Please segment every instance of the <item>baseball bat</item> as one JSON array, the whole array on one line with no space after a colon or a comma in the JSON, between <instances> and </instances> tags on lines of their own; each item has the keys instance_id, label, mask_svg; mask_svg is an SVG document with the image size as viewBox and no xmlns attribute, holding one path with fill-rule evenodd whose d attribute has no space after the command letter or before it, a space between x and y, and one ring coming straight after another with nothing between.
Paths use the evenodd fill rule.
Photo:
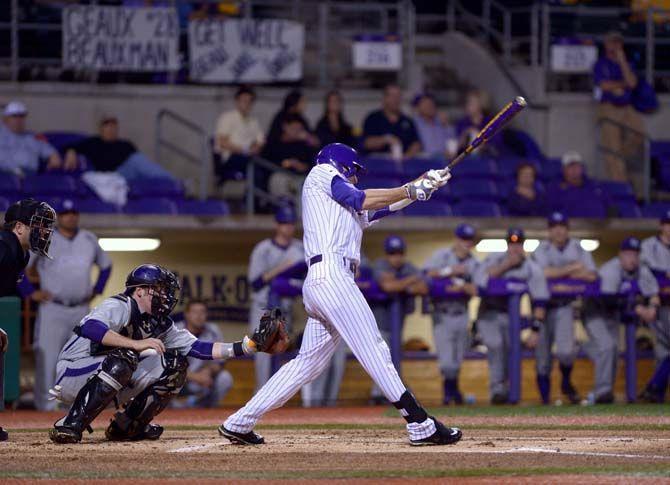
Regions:
<instances>
[{"instance_id":1,"label":"baseball bat","mask_svg":"<svg viewBox=\"0 0 670 485\"><path fill-rule=\"evenodd\" d=\"M517 96L514 100L510 102L496 114L467 146L454 158L447 164L446 169L451 169L459 163L468 155L477 148L484 144L499 132L522 110L526 107L527 103L523 97Z\"/></svg>"}]
</instances>

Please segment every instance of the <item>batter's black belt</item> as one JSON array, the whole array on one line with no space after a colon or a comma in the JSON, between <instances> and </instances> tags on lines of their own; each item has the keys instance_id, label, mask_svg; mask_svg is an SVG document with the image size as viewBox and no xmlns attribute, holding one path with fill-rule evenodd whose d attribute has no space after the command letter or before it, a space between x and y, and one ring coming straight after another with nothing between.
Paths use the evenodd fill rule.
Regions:
<instances>
[{"instance_id":1,"label":"batter's black belt","mask_svg":"<svg viewBox=\"0 0 670 485\"><path fill-rule=\"evenodd\" d=\"M346 268L350 271L355 275L358 267L357 263L354 261L345 257L342 257L343 264L345 268ZM309 259L309 264L310 268L313 265L323 261L323 254L319 254L314 256Z\"/></svg>"}]
</instances>

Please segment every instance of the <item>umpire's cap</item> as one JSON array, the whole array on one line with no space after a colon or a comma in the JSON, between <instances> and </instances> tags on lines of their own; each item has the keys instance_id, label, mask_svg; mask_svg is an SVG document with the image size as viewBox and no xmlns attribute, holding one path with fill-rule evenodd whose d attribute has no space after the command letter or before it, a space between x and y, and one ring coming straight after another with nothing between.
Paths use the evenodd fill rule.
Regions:
<instances>
[{"instance_id":1,"label":"umpire's cap","mask_svg":"<svg viewBox=\"0 0 670 485\"><path fill-rule=\"evenodd\" d=\"M275 214L275 221L279 224L295 224L297 220L297 216L295 208L289 204L283 204L277 207Z\"/></svg>"},{"instance_id":2,"label":"umpire's cap","mask_svg":"<svg viewBox=\"0 0 670 485\"><path fill-rule=\"evenodd\" d=\"M384 249L387 254L393 254L404 253L406 249L406 245L404 240L402 237L395 235L391 235L386 238L384 242Z\"/></svg>"},{"instance_id":3,"label":"umpire's cap","mask_svg":"<svg viewBox=\"0 0 670 485\"><path fill-rule=\"evenodd\" d=\"M471 225L467 223L461 223L456 227L455 232L456 237L460 239L465 240L471 241L471 240L475 239L476 233L476 229Z\"/></svg>"},{"instance_id":4,"label":"umpire's cap","mask_svg":"<svg viewBox=\"0 0 670 485\"><path fill-rule=\"evenodd\" d=\"M639 252L641 249L641 242L638 238L634 237L626 237L622 242L620 246L620 250L624 251L629 250Z\"/></svg>"},{"instance_id":5,"label":"umpire's cap","mask_svg":"<svg viewBox=\"0 0 670 485\"><path fill-rule=\"evenodd\" d=\"M525 236L524 231L520 228L516 227L508 228L506 241L509 243L523 243L525 240Z\"/></svg>"}]
</instances>

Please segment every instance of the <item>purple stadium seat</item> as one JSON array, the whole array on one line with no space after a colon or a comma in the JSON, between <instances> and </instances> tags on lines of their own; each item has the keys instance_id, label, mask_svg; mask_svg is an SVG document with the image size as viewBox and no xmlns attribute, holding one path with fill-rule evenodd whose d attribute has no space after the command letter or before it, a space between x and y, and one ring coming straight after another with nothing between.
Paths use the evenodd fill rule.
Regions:
<instances>
[{"instance_id":1,"label":"purple stadium seat","mask_svg":"<svg viewBox=\"0 0 670 485\"><path fill-rule=\"evenodd\" d=\"M29 194L25 197L31 197L39 201L45 202L52 206L60 205L61 201L65 198L73 198L71 197L60 197L47 194Z\"/></svg>"},{"instance_id":2,"label":"purple stadium seat","mask_svg":"<svg viewBox=\"0 0 670 485\"><path fill-rule=\"evenodd\" d=\"M177 206L179 214L199 215L222 216L229 214L230 212L228 205L224 201L218 200L182 200L177 202Z\"/></svg>"},{"instance_id":3,"label":"purple stadium seat","mask_svg":"<svg viewBox=\"0 0 670 485\"><path fill-rule=\"evenodd\" d=\"M567 216L571 218L597 218L601 219L607 217L607 206L604 199L595 194L591 197L585 196L579 200L579 204L575 205L565 205L563 209Z\"/></svg>"},{"instance_id":4,"label":"purple stadium seat","mask_svg":"<svg viewBox=\"0 0 670 485\"><path fill-rule=\"evenodd\" d=\"M457 200L472 199L490 201L498 201L500 197L497 186L493 181L482 179L462 178L459 173L458 178L452 179L449 184L453 198Z\"/></svg>"},{"instance_id":5,"label":"purple stadium seat","mask_svg":"<svg viewBox=\"0 0 670 485\"><path fill-rule=\"evenodd\" d=\"M652 157L656 157L660 155L670 155L670 141L653 141L650 148L651 148L650 152Z\"/></svg>"},{"instance_id":6,"label":"purple stadium seat","mask_svg":"<svg viewBox=\"0 0 670 485\"><path fill-rule=\"evenodd\" d=\"M84 139L89 137L90 135L82 133L72 132L45 132L41 134L43 135L48 143L58 150L62 154L64 154L65 149L69 146L77 143Z\"/></svg>"},{"instance_id":7,"label":"purple stadium seat","mask_svg":"<svg viewBox=\"0 0 670 485\"><path fill-rule=\"evenodd\" d=\"M8 199L4 197L0 197L0 212L5 212L9 206L13 201L11 201Z\"/></svg>"},{"instance_id":8,"label":"purple stadium seat","mask_svg":"<svg viewBox=\"0 0 670 485\"><path fill-rule=\"evenodd\" d=\"M1 194L9 198L18 198L17 195L21 190L20 179L16 176L12 174L8 173L0 172L0 194Z\"/></svg>"},{"instance_id":9,"label":"purple stadium seat","mask_svg":"<svg viewBox=\"0 0 670 485\"><path fill-rule=\"evenodd\" d=\"M121 213L120 209L116 206L112 204L108 203L96 198L86 198L78 201L79 210L83 213L91 213L103 214Z\"/></svg>"},{"instance_id":10,"label":"purple stadium seat","mask_svg":"<svg viewBox=\"0 0 670 485\"><path fill-rule=\"evenodd\" d=\"M642 213L639 207L635 201L625 200L620 200L615 202L615 206L616 206L619 217L626 218L637 218L642 217Z\"/></svg>"},{"instance_id":11,"label":"purple stadium seat","mask_svg":"<svg viewBox=\"0 0 670 485\"><path fill-rule=\"evenodd\" d=\"M129 200L124 209L124 212L130 214L177 214L177 208L175 202L166 198L157 198L146 197L142 198Z\"/></svg>"},{"instance_id":12,"label":"purple stadium seat","mask_svg":"<svg viewBox=\"0 0 670 485\"><path fill-rule=\"evenodd\" d=\"M389 158L378 158L374 157L365 159L362 162L370 176L381 177L388 177L401 176L403 172L402 167L402 163Z\"/></svg>"},{"instance_id":13,"label":"purple stadium seat","mask_svg":"<svg viewBox=\"0 0 670 485\"><path fill-rule=\"evenodd\" d=\"M651 203L642 207L642 213L643 217L650 218L659 219L667 213L670 209L670 203L666 202L657 202L655 203Z\"/></svg>"},{"instance_id":14,"label":"purple stadium seat","mask_svg":"<svg viewBox=\"0 0 670 485\"><path fill-rule=\"evenodd\" d=\"M78 192L79 186L76 179L72 175L56 174L40 174L38 175L30 175L25 178L23 182L23 193L30 196L34 194L41 194L49 196L76 196Z\"/></svg>"},{"instance_id":15,"label":"purple stadium seat","mask_svg":"<svg viewBox=\"0 0 670 485\"><path fill-rule=\"evenodd\" d=\"M601 181L599 184L605 195L614 201L635 201L635 196L632 187L629 183L608 181Z\"/></svg>"},{"instance_id":16,"label":"purple stadium seat","mask_svg":"<svg viewBox=\"0 0 670 485\"><path fill-rule=\"evenodd\" d=\"M452 212L448 204L437 201L430 200L425 202L416 202L403 209L401 213L406 216L436 216L447 217L452 216Z\"/></svg>"},{"instance_id":17,"label":"purple stadium seat","mask_svg":"<svg viewBox=\"0 0 670 485\"><path fill-rule=\"evenodd\" d=\"M432 169L436 169L436 170L444 168L446 164L446 160L432 159L425 159L417 158L402 161L402 171L405 178L411 180Z\"/></svg>"},{"instance_id":18,"label":"purple stadium seat","mask_svg":"<svg viewBox=\"0 0 670 485\"><path fill-rule=\"evenodd\" d=\"M497 203L483 201L467 200L459 203L453 206L454 215L462 217L499 217L503 214Z\"/></svg>"},{"instance_id":19,"label":"purple stadium seat","mask_svg":"<svg viewBox=\"0 0 670 485\"><path fill-rule=\"evenodd\" d=\"M361 189L376 188L388 188L397 187L403 184L402 179L398 177L388 176L366 175L362 175L357 187Z\"/></svg>"},{"instance_id":20,"label":"purple stadium seat","mask_svg":"<svg viewBox=\"0 0 670 485\"><path fill-rule=\"evenodd\" d=\"M546 182L553 181L561 178L562 174L562 164L560 159L546 159L540 167L539 172L540 177Z\"/></svg>"},{"instance_id":21,"label":"purple stadium seat","mask_svg":"<svg viewBox=\"0 0 670 485\"><path fill-rule=\"evenodd\" d=\"M182 183L178 181L172 181L168 179L137 179L139 180L134 180L129 183L130 189L129 194L130 198L157 197L183 197L184 189Z\"/></svg>"},{"instance_id":22,"label":"purple stadium seat","mask_svg":"<svg viewBox=\"0 0 670 485\"><path fill-rule=\"evenodd\" d=\"M489 158L475 157L471 157L458 165L458 167L455 172L459 176L463 176L479 178L497 179L501 177L501 175L498 169L498 165L495 160Z\"/></svg>"}]
</instances>

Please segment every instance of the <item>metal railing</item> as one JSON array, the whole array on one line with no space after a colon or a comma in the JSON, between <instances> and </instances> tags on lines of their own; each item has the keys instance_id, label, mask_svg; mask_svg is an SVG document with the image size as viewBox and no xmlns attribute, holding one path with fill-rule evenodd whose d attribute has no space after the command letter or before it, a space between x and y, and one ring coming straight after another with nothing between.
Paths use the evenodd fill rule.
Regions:
<instances>
[{"instance_id":1,"label":"metal railing","mask_svg":"<svg viewBox=\"0 0 670 485\"><path fill-rule=\"evenodd\" d=\"M208 132L199 125L192 121L168 109L162 109L156 114L155 129L156 133L155 138L155 146L154 157L158 163L162 163L163 159L164 151L168 151L172 154L198 167L199 171L198 176L198 198L204 200L208 198L209 189L211 158L211 150ZM169 138L164 135L167 120L173 122L177 127L190 133L198 138L199 146L199 153L190 152L182 146L175 142L173 138Z\"/></svg>"},{"instance_id":2,"label":"metal railing","mask_svg":"<svg viewBox=\"0 0 670 485\"><path fill-rule=\"evenodd\" d=\"M298 175L271 162L260 157L250 157L247 164L246 187L246 209L248 215L254 215L256 199L269 203L276 206L285 201L285 197L276 196L259 187L257 181L257 169L265 170L269 175L268 180L274 173L282 173L294 179L295 183L298 188L294 197L293 204L296 209L300 212L301 203L300 196L304 180L304 176Z\"/></svg>"},{"instance_id":3,"label":"metal railing","mask_svg":"<svg viewBox=\"0 0 670 485\"><path fill-rule=\"evenodd\" d=\"M641 159L642 161L641 194L645 203L649 204L651 199L651 138L645 133L618 121L608 118L600 118L597 123L599 132L602 133L603 128L609 125L617 128L622 131L622 138L626 139L631 134L640 138L642 147ZM597 145L597 151L599 155L600 170L602 171L606 165L606 157L609 156L615 157L624 162L628 173L635 173L635 168L639 165L640 158L627 155L625 153L616 151L609 148L602 144L602 136Z\"/></svg>"}]
</instances>

